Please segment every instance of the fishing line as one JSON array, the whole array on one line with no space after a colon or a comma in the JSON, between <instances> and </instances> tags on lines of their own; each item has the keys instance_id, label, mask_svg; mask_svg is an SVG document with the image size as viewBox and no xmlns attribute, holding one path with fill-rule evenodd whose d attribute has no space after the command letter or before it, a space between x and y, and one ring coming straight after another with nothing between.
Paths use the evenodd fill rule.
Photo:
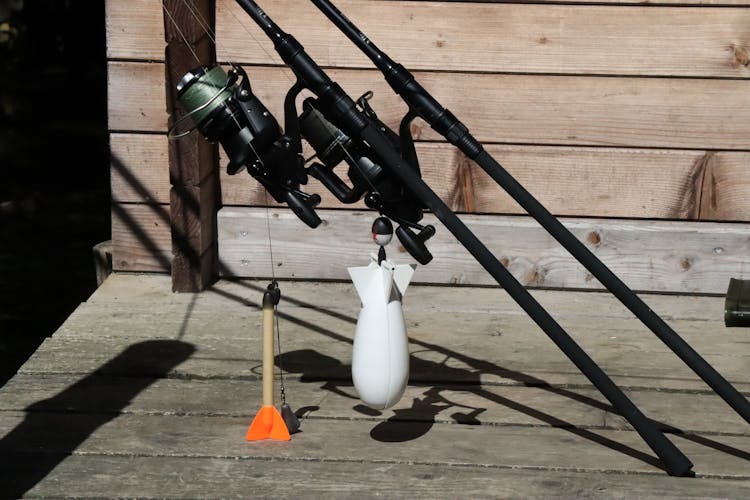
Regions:
<instances>
[{"instance_id":1,"label":"fishing line","mask_svg":"<svg viewBox=\"0 0 750 500\"><path fill-rule=\"evenodd\" d=\"M228 78L226 85L219 90L216 94L207 101L186 115L182 117L172 126L168 132L169 139L177 139L186 136L195 130L195 126L188 130L180 133L174 134L173 132L179 124L190 116L206 108L227 89L234 83ZM186 0L182 0L182 4L186 7L194 19L216 47L221 47L216 38L214 33L209 24L196 8ZM162 3L163 9L175 27L183 41L188 48L199 65L203 64L193 47L166 6ZM262 167L266 167L261 157L251 142L247 140L247 144ZM243 129L233 112L231 118L239 129ZM227 61L233 68L238 65L232 61Z\"/></svg>"},{"instance_id":2,"label":"fishing line","mask_svg":"<svg viewBox=\"0 0 750 500\"><path fill-rule=\"evenodd\" d=\"M201 61L197 54L190 43L188 41L186 37L180 28L178 24L172 15L169 11L164 3L162 3L163 10L170 19L185 44L189 49L196 61L201 65ZM185 0L182 1L185 3Z\"/></svg>"},{"instance_id":3,"label":"fishing line","mask_svg":"<svg viewBox=\"0 0 750 500\"><path fill-rule=\"evenodd\" d=\"M243 29L248 36L257 44L267 57L270 61L277 62L276 58L273 56L257 38L237 16L232 10L231 8L226 8L226 10L235 20ZM282 71L288 81L293 85L296 83L289 77L289 75L286 71ZM224 2L217 2L217 10L219 4Z\"/></svg>"},{"instance_id":4,"label":"fishing line","mask_svg":"<svg viewBox=\"0 0 750 500\"><path fill-rule=\"evenodd\" d=\"M183 0L183 3L188 9L196 20L201 26L201 27L215 45L216 45L216 41L215 34L208 23L197 8L194 10L189 1Z\"/></svg>"},{"instance_id":5,"label":"fishing line","mask_svg":"<svg viewBox=\"0 0 750 500\"><path fill-rule=\"evenodd\" d=\"M279 368L280 394L282 405L286 405L286 396L284 372L282 362L282 356L281 339L279 323L279 304L274 305L274 319L277 342L276 341L278 354L277 361ZM268 192L264 188L264 195L266 218L266 226L268 237L268 242L271 276L274 283L276 283L275 270L275 262L273 250L272 236L270 218L270 205L268 197ZM274 60L271 55L249 29L245 26L231 9L232 8L225 9L243 29L248 36L256 43L270 60ZM288 74L284 73L285 77L293 84ZM218 9L221 2L217 2L217 9Z\"/></svg>"},{"instance_id":6,"label":"fishing line","mask_svg":"<svg viewBox=\"0 0 750 500\"><path fill-rule=\"evenodd\" d=\"M221 48L222 51L227 52L225 48L217 41L216 34L208 22L202 15L195 5L187 0L182 0L182 3L187 9L206 35L217 48ZM178 120L169 130L168 135L171 140L186 136L193 131L196 127L181 133L176 134L172 133L182 121L207 107L232 85L232 80L228 79L226 84L209 100ZM264 188L264 193L270 267L272 282L278 286L275 275L275 263L272 238L268 192ZM274 307L274 319L278 351L278 362L280 373L280 388L282 405L286 403L286 395L284 373L281 361L281 346L278 313L278 303ZM163 2L162 7L179 34L182 40L189 49L194 58L199 65L203 64L200 58L176 21ZM274 59L252 32L248 30L230 8L228 12L261 49L270 60ZM249 139L246 143L262 167L266 168L263 160ZM239 129L243 129L233 111L230 116ZM238 65L232 61L226 61L233 68ZM289 75L284 73L285 77L289 80ZM221 3L217 1L217 8Z\"/></svg>"},{"instance_id":7,"label":"fishing line","mask_svg":"<svg viewBox=\"0 0 750 500\"><path fill-rule=\"evenodd\" d=\"M274 325L277 341L276 340L278 354L277 361L279 368L280 394L282 406L286 403L285 378L281 358L282 358L281 339L279 323L279 304L274 304ZM267 190L264 189L264 195L266 218L266 226L268 238L268 246L270 262L270 267L272 282L278 286L275 275L275 262L273 250L269 202Z\"/></svg>"},{"instance_id":8,"label":"fishing line","mask_svg":"<svg viewBox=\"0 0 750 500\"><path fill-rule=\"evenodd\" d=\"M278 363L280 374L280 389L282 405L286 403L285 384L284 372L281 359L282 358L281 339L279 324L278 303L275 307L275 325L277 340ZM267 232L268 236L270 260L271 274L273 281L276 282L275 273L275 263L273 251L270 217L270 209L267 190L264 190ZM275 62L274 58L252 32L244 24L230 8L222 6L234 19L242 28L249 37L253 40L266 56L270 60ZM292 86L296 83L291 79L286 71L281 71ZM224 2L217 2L217 8Z\"/></svg>"}]
</instances>

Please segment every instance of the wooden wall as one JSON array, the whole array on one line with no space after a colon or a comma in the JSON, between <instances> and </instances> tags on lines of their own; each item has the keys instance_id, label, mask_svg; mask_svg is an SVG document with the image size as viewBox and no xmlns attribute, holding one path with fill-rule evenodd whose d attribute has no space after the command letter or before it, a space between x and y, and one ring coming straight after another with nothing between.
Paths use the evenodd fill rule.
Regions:
<instances>
[{"instance_id":1,"label":"wooden wall","mask_svg":"<svg viewBox=\"0 0 750 500\"><path fill-rule=\"evenodd\" d=\"M393 58L413 70L424 86L463 121L495 157L634 289L676 292L725 293L729 278L750 276L750 0L664 0L657 5L623 1L549 3L449 2L380 0L338 0L337 5ZM112 161L114 268L121 271L168 271L171 260L164 26L161 3L153 0L108 0L109 114ZM323 195L322 227L310 231L284 207L263 208L267 200L258 184L247 175L222 176L218 222L220 269L226 275L270 277L269 226L275 276L317 279L347 279L346 266L364 264L375 247L368 240L373 215L360 205L343 207L314 182L306 190ZM597 288L601 287L480 170L447 145L420 120L413 125L425 180L457 211L525 285L545 287ZM395 129L405 108L370 63L308 0L267 0L259 3L282 28L296 36L316 61L354 97L373 89L372 104L381 118ZM216 0L217 60L243 63L252 79L255 91L281 121L283 96L293 80L264 35L232 0ZM416 272L416 282L489 284L489 278L441 226L430 246L436 260ZM393 243L389 254L401 262L411 259Z\"/></svg>"}]
</instances>

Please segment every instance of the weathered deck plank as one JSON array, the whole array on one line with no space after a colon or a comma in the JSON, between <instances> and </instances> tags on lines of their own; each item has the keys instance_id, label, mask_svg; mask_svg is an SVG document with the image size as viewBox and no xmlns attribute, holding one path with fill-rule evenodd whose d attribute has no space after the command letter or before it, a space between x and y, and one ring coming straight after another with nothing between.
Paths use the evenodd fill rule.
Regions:
<instances>
[{"instance_id":1,"label":"weathered deck plank","mask_svg":"<svg viewBox=\"0 0 750 500\"><path fill-rule=\"evenodd\" d=\"M220 280L206 294L174 294L169 291L169 276L149 274L119 274L104 283L88 300L86 304L134 306L141 307L151 302L166 305L218 307L228 299L248 304L258 304L258 295L264 291L268 281L256 280ZM499 315L525 315L522 309L507 295L494 286L452 288L453 292L471 293L471 302L457 300L456 293L448 293L440 286L419 286L420 293L408 292L403 301L404 310L414 309L424 311L495 313ZM349 295L354 290L350 282L327 282L296 280L281 280L284 300L282 308L303 307L331 311L331 316L341 312L358 313L358 301ZM557 317L589 317L594 310L597 318L633 318L632 314L609 293L567 291L531 290L531 294ZM642 294L641 298L666 320L681 319L693 321L718 321L723 317L724 298L720 296L685 295L676 300L674 296L658 294ZM320 300L328 294L332 299ZM349 297L346 301L335 297Z\"/></svg>"},{"instance_id":2,"label":"weathered deck plank","mask_svg":"<svg viewBox=\"0 0 750 500\"><path fill-rule=\"evenodd\" d=\"M179 491L185 498L206 498L218 496L225 498L298 498L302 495L308 498L445 498L455 492L467 498L546 498L564 496L572 498L742 498L750 495L750 482L744 480L716 479L685 480L661 475L639 476L577 472L525 470L514 468L457 467L434 464L374 464L364 472L362 464L345 461L282 460L187 457L138 457L103 455L74 455L68 457L28 494L33 497L56 497L62 490L74 497L107 497L114 491L126 491L135 498L163 498L166 492ZM33 474L41 458L38 454L15 456L16 467L11 471L0 469L0 482L12 472L14 481L22 482ZM80 481L80 470L85 470L98 481Z\"/></svg>"},{"instance_id":3,"label":"weathered deck plank","mask_svg":"<svg viewBox=\"0 0 750 500\"><path fill-rule=\"evenodd\" d=\"M302 382L287 377L286 392L290 402L309 419L325 418L379 422L383 420L430 422L449 424L473 423L477 425L516 425L540 427L577 427L585 429L629 430L631 426L621 417L613 413L609 404L596 390L587 387L571 388L520 386L412 383L399 403L391 409L380 411L367 410L360 402L350 380L327 380ZM65 394L67 389L80 381L80 376L71 374L24 374L9 383L0 394L0 411L22 411L31 407L35 411L109 413L140 415L173 414L187 416L227 416L251 418L261 397L261 387L256 381L226 378L202 379L162 379L149 382L146 388L122 409L112 395L133 385L133 376L95 376L85 379L86 399ZM685 433L699 433L707 439L711 436L725 434L750 435L750 427L715 395L690 391L665 393L646 388L626 390L627 394L664 430L677 429ZM712 418L709 422L701 412L686 411L691 408L711 408Z\"/></svg>"},{"instance_id":4,"label":"weathered deck plank","mask_svg":"<svg viewBox=\"0 0 750 500\"><path fill-rule=\"evenodd\" d=\"M129 345L149 339L178 339L198 345L197 354L175 369L173 376L255 378L259 361L260 317L257 304L264 282L222 283L206 295L174 295L144 285L150 280L167 282L167 278L128 277L132 287L111 285L122 295L98 294L73 314L70 319L22 369L28 373L88 371ZM405 300L405 314L412 343L412 379L423 383L453 381L508 385L527 382L521 375L554 385L577 386L588 383L537 327L501 290L486 288L460 289L474 298L464 311L453 290L429 286L411 288ZM597 293L534 291L535 295L608 372L620 383L629 387L649 387L676 390L706 391L705 384L618 303L606 294ZM359 305L349 284L283 283L284 300L280 306L280 320L289 367L295 377L316 377L347 378L352 338ZM674 310L667 305L676 297L647 295L646 300L657 313L669 312L668 321L703 356L722 367L722 373L744 390L750 388L747 376L750 366L745 335L722 327L723 301L720 297L682 297ZM311 362L299 364L304 354L314 357ZM219 310L223 321L215 321Z\"/></svg>"},{"instance_id":5,"label":"weathered deck plank","mask_svg":"<svg viewBox=\"0 0 750 500\"><path fill-rule=\"evenodd\" d=\"M430 464L601 472L656 473L664 471L636 432L512 426L449 425L420 422L395 422L382 421L375 425L340 419L309 419L290 445L273 442L247 443L244 438L250 419L246 417L150 415L113 415L61 413L48 412L42 415L34 413L4 412L0 415L0 426L11 430L4 438L4 453L31 450L53 454L71 452L71 443L78 454L115 454L136 456L258 458L286 460L297 459L412 464ZM717 446L737 451L729 454L679 437L672 438L694 462L696 473L703 477L732 477L750 480L750 466L746 450L750 449L750 436L714 436Z\"/></svg>"},{"instance_id":6,"label":"weathered deck plank","mask_svg":"<svg viewBox=\"0 0 750 500\"><path fill-rule=\"evenodd\" d=\"M629 497L638 496L743 498L750 489L750 427L710 391L649 333L639 329L622 308L602 293L533 291L563 322L647 414L673 433L668 436L694 461L698 480L668 478L644 442L500 290L488 288L413 287L405 306L412 342L412 379L405 396L395 408L380 413L361 406L349 379L350 341L359 304L346 283L282 283L284 301L280 306L283 357L290 403L304 415L302 431L289 443L246 443L243 435L259 403L258 362L260 315L257 305L265 282L221 282L204 294L171 294L169 276L114 275L75 313L0 392L0 450L10 465L0 468L0 485L13 496L102 496L153 497L256 496L285 497L303 491L306 496L496 497L500 496ZM750 352L744 331L721 326L721 297L647 296L645 301L668 314L672 325L741 389L750 393Z\"/></svg>"},{"instance_id":7,"label":"weathered deck plank","mask_svg":"<svg viewBox=\"0 0 750 500\"><path fill-rule=\"evenodd\" d=\"M88 315L83 311L79 313L81 320L73 330L69 324L60 329L61 336L49 339L21 370L27 373L64 372L87 373L129 346L150 339L178 340L195 343L198 352L170 372L172 376L203 378L256 378L260 357L260 315L244 311L221 313L222 322L216 322L216 313L182 310L166 321L162 312L120 314L111 312L107 325L102 325L103 313ZM535 377L536 382L568 386L588 383L570 362L529 319L522 316L501 317L453 312L429 315L423 319L406 313L412 352L412 379L421 382L450 382L516 384ZM577 328L563 322L580 344L620 383L630 387L651 386L664 389L705 390L703 382L649 332L632 328L577 324ZM300 310L288 312L280 311L280 327L284 333L283 346L287 367L297 378L347 378L354 326L352 317L336 318L316 310ZM676 330L710 362L718 364L724 376L743 387L749 382L747 375L750 362L746 339L739 335L708 335L705 326L688 323Z\"/></svg>"}]
</instances>

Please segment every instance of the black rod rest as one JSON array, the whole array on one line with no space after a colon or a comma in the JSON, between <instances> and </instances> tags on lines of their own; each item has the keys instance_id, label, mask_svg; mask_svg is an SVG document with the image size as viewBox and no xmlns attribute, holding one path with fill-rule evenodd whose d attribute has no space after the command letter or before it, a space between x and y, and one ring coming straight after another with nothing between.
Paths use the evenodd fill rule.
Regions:
<instances>
[{"instance_id":1,"label":"black rod rest","mask_svg":"<svg viewBox=\"0 0 750 500\"><path fill-rule=\"evenodd\" d=\"M725 300L725 326L730 327L750 327L750 280L744 280L732 278L731 277Z\"/></svg>"},{"instance_id":2,"label":"black rod rest","mask_svg":"<svg viewBox=\"0 0 750 500\"><path fill-rule=\"evenodd\" d=\"M326 119L346 133L349 137L362 139L377 152L389 172L400 180L443 224L551 339L633 427L662 461L668 474L676 476L692 476L692 463L635 405L607 375L531 295L420 177L418 169L411 165L396 148L380 123L360 112L353 101L306 53L297 40L285 33L251 0L236 0L274 43L277 51L297 77L302 86L313 92L318 97L317 106ZM438 120L438 127L465 148L471 150L480 143L469 139L468 131L448 112L434 106L435 102L414 81L408 87L416 102L409 103L410 111L428 113ZM473 151L474 158L483 152L479 144L479 152ZM395 75L402 75L405 70L395 69ZM315 2L319 7L328 3ZM396 66L384 58L386 64Z\"/></svg>"}]
</instances>

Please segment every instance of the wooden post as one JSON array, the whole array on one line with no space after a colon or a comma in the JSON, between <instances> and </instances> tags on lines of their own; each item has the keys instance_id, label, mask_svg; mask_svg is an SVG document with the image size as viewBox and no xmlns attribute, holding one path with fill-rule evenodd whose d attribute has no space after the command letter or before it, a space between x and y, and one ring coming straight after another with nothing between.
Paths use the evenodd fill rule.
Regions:
<instances>
[{"instance_id":1,"label":"wooden post","mask_svg":"<svg viewBox=\"0 0 750 500\"><path fill-rule=\"evenodd\" d=\"M202 290L211 284L217 275L218 259L216 213L220 202L219 189L218 154L217 145L208 143L199 133L194 133L180 139L169 142L170 202L172 242L172 290L179 292L193 292ZM170 127L183 113L176 99L176 86L184 74L195 67L216 62L215 46L205 28L215 31L215 0L194 0L188 4L182 0L163 0L164 12L166 91L166 102Z\"/></svg>"}]
</instances>

